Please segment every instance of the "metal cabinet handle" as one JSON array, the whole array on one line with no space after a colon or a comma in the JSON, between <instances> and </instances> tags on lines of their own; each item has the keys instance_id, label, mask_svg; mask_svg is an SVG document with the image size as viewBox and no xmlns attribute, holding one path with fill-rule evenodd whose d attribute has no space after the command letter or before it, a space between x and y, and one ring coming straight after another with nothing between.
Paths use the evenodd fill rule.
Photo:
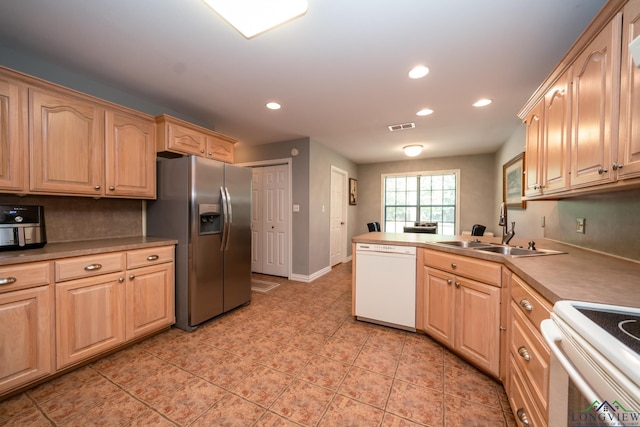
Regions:
<instances>
[{"instance_id":1,"label":"metal cabinet handle","mask_svg":"<svg viewBox=\"0 0 640 427\"><path fill-rule=\"evenodd\" d=\"M518 354L526 361L530 361L531 359L531 357L528 351L525 346L520 346L522 347L518 348Z\"/></svg>"},{"instance_id":2,"label":"metal cabinet handle","mask_svg":"<svg viewBox=\"0 0 640 427\"><path fill-rule=\"evenodd\" d=\"M154 261L159 259L159 256L154 254L155 255L150 255L146 258L148 262L149 261Z\"/></svg>"},{"instance_id":3,"label":"metal cabinet handle","mask_svg":"<svg viewBox=\"0 0 640 427\"><path fill-rule=\"evenodd\" d=\"M15 283L18 280L14 277L6 277L4 278L0 278L0 285L7 285Z\"/></svg>"},{"instance_id":4,"label":"metal cabinet handle","mask_svg":"<svg viewBox=\"0 0 640 427\"><path fill-rule=\"evenodd\" d=\"M612 169L615 171L619 169L622 169L623 168L623 164L619 163L618 164L617 162L612 165Z\"/></svg>"},{"instance_id":5,"label":"metal cabinet handle","mask_svg":"<svg viewBox=\"0 0 640 427\"><path fill-rule=\"evenodd\" d=\"M526 413L523 408L521 408L517 410L517 415L518 419L522 422L523 425L528 426L530 425L528 417Z\"/></svg>"},{"instance_id":6,"label":"metal cabinet handle","mask_svg":"<svg viewBox=\"0 0 640 427\"><path fill-rule=\"evenodd\" d=\"M452 280L451 279L447 279L447 284L450 285L452 284Z\"/></svg>"},{"instance_id":7,"label":"metal cabinet handle","mask_svg":"<svg viewBox=\"0 0 640 427\"><path fill-rule=\"evenodd\" d=\"M526 299L522 299L519 304L521 307L527 311L531 312L533 308L532 304Z\"/></svg>"},{"instance_id":8,"label":"metal cabinet handle","mask_svg":"<svg viewBox=\"0 0 640 427\"><path fill-rule=\"evenodd\" d=\"M112 191L116 190L115 189L115 186L109 186L109 190Z\"/></svg>"},{"instance_id":9,"label":"metal cabinet handle","mask_svg":"<svg viewBox=\"0 0 640 427\"><path fill-rule=\"evenodd\" d=\"M84 267L84 270L87 271L93 271L98 270L102 268L102 265L97 263L93 264L90 264Z\"/></svg>"},{"instance_id":10,"label":"metal cabinet handle","mask_svg":"<svg viewBox=\"0 0 640 427\"><path fill-rule=\"evenodd\" d=\"M452 269L456 269L457 268L457 264L455 263L451 263L451 265Z\"/></svg>"},{"instance_id":11,"label":"metal cabinet handle","mask_svg":"<svg viewBox=\"0 0 640 427\"><path fill-rule=\"evenodd\" d=\"M455 287L458 288L461 286L461 283L457 281L455 283Z\"/></svg>"},{"instance_id":12,"label":"metal cabinet handle","mask_svg":"<svg viewBox=\"0 0 640 427\"><path fill-rule=\"evenodd\" d=\"M129 277L130 280L134 280L135 279L135 275L131 274Z\"/></svg>"},{"instance_id":13,"label":"metal cabinet handle","mask_svg":"<svg viewBox=\"0 0 640 427\"><path fill-rule=\"evenodd\" d=\"M119 283L123 283L125 279L123 278L125 277L121 277L118 279Z\"/></svg>"},{"instance_id":14,"label":"metal cabinet handle","mask_svg":"<svg viewBox=\"0 0 640 427\"><path fill-rule=\"evenodd\" d=\"M602 168L602 167L598 169L598 174L602 175L603 174L608 172L608 169L604 168Z\"/></svg>"},{"instance_id":15,"label":"metal cabinet handle","mask_svg":"<svg viewBox=\"0 0 640 427\"><path fill-rule=\"evenodd\" d=\"M99 185L95 185L94 189L96 190L100 190L101 186Z\"/></svg>"}]
</instances>

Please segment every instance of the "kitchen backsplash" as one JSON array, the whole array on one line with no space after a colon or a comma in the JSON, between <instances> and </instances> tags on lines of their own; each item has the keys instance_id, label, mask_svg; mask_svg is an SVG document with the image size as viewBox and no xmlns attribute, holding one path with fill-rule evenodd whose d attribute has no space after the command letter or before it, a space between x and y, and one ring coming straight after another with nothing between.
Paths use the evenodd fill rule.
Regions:
<instances>
[{"instance_id":1,"label":"kitchen backsplash","mask_svg":"<svg viewBox=\"0 0 640 427\"><path fill-rule=\"evenodd\" d=\"M48 243L109 238L142 236L142 219L142 201L125 199L99 199L75 197L60 197L32 196L20 197L8 195L0 195L0 204L33 205L44 205L47 239Z\"/></svg>"}]
</instances>

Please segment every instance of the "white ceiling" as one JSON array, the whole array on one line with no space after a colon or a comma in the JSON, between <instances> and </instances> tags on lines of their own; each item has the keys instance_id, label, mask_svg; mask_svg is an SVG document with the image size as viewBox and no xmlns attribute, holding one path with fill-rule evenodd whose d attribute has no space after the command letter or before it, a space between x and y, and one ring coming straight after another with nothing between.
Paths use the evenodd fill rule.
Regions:
<instances>
[{"instance_id":1,"label":"white ceiling","mask_svg":"<svg viewBox=\"0 0 640 427\"><path fill-rule=\"evenodd\" d=\"M522 125L515 115L603 5L605 0L309 0L309 11L302 17L247 41L200 0L0 0L0 43L14 50L24 51L129 92L172 107L202 123L215 124L215 129L250 145L308 137L335 150L358 164L405 159L400 148L412 142L425 145L421 158L495 152ZM411 80L406 76L411 66L424 63L432 72L422 80ZM390 133L388 125L415 121L417 128ZM491 97L495 103L480 110L470 105L480 97ZM265 110L264 104L273 99L284 105L280 111ZM425 106L436 111L432 116L418 117L414 114Z\"/></svg>"}]
</instances>

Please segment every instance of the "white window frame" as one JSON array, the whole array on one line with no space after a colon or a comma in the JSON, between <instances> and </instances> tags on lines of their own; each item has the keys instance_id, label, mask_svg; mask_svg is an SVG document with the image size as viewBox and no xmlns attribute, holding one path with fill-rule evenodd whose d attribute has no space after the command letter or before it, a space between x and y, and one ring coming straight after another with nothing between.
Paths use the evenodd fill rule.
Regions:
<instances>
[{"instance_id":1,"label":"white window frame","mask_svg":"<svg viewBox=\"0 0 640 427\"><path fill-rule=\"evenodd\" d=\"M385 216L386 201L385 198L385 179L388 177L404 177L422 175L422 176L429 175L436 175L455 174L456 178L456 208L455 219L454 234L459 236L460 232L460 169L453 169L451 170L436 170L412 172L402 172L381 174L381 227L382 231L386 231Z\"/></svg>"}]
</instances>

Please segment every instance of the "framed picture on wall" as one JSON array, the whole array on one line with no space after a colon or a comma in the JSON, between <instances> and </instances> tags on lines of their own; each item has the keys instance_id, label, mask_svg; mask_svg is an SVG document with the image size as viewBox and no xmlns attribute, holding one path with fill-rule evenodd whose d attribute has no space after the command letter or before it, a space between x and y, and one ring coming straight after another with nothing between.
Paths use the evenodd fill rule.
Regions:
<instances>
[{"instance_id":1,"label":"framed picture on wall","mask_svg":"<svg viewBox=\"0 0 640 427\"><path fill-rule=\"evenodd\" d=\"M349 178L349 205L357 205L357 180L352 178Z\"/></svg>"},{"instance_id":2,"label":"framed picture on wall","mask_svg":"<svg viewBox=\"0 0 640 427\"><path fill-rule=\"evenodd\" d=\"M526 207L526 201L521 200L524 195L524 159L525 153L523 152L513 158L503 165L503 200L506 204L508 208L525 209Z\"/></svg>"}]
</instances>

